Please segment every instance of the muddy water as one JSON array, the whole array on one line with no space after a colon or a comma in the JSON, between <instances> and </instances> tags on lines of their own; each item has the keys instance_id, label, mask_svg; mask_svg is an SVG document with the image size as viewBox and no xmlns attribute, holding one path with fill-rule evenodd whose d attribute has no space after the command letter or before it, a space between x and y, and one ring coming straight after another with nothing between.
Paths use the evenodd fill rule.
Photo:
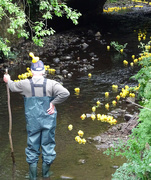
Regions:
<instances>
[{"instance_id":1,"label":"muddy water","mask_svg":"<svg viewBox=\"0 0 151 180\"><path fill-rule=\"evenodd\" d=\"M89 37L84 33L79 34L80 40L81 38L90 46L84 51L80 49L78 51L73 47L64 52L68 54L72 53L77 59L77 56L81 58L90 60L91 58L90 53L94 53L96 59L91 61L91 63L94 67L94 69L84 72L74 71L73 77L69 79L65 78L63 82L65 87L70 91L71 95L67 101L60 105L57 105L58 115L57 119L56 140L56 147L57 157L52 166L51 169L53 171L52 180L68 179L85 180L110 180L112 175L115 171L114 166L120 166L125 160L117 157L113 159L103 154L103 150L98 151L92 142L88 140L90 136L92 138L105 131L111 128L109 124L98 122L97 120L93 121L89 118L88 118L83 121L80 118L81 114L86 113L91 113L92 106L95 105L97 100L101 100L102 106L97 109L97 113L104 114L110 114L116 108L111 106L108 112L104 107L104 104L112 101L125 85L134 86L138 84L135 81L128 79L137 72L139 68L138 66L130 67L123 67L123 60L125 59L131 62L131 58L132 54L138 55L140 51L137 47L139 43L137 39L137 33L132 32L130 33L110 33L108 29L107 33L105 30L100 39L97 39L93 36ZM1 80L0 87L0 180L23 180L28 173L28 166L25 155L24 150L26 146L26 134L24 113L23 98L16 93L11 93L11 103L13 123L13 128L12 135L14 147L16 163L16 170L12 172L12 163L10 153L8 134L8 122L7 99L6 88L5 84ZM117 41L121 44L128 43L126 50L123 54L116 52L113 48L109 51L106 50L106 46L112 41ZM137 111L137 107L129 106L125 103L125 100L121 100L116 107L133 115ZM79 145L74 139L79 129L84 131L84 136L87 140L86 145ZM19 73L25 72L26 66L21 66L9 71L12 79L16 78ZM38 179L41 180L41 156L38 165ZM124 115L122 114L116 116L118 123L124 122ZM111 88L112 84L117 84L119 88L118 92L113 92ZM74 94L74 87L80 87L81 91L79 96ZM73 130L69 132L67 128L69 124L73 124ZM105 99L104 94L107 90L110 94L109 98ZM88 80L88 73L92 72L92 78ZM150 37L148 33L147 38L144 42L148 41ZM46 61L50 64L50 58ZM82 43L82 41L76 43Z\"/></svg>"}]
</instances>

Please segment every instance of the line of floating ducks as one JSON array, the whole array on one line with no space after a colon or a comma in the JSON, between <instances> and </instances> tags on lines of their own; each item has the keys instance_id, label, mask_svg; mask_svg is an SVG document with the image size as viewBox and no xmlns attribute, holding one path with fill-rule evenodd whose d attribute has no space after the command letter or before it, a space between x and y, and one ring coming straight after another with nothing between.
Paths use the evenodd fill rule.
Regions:
<instances>
[{"instance_id":1,"label":"line of floating ducks","mask_svg":"<svg viewBox=\"0 0 151 180\"><path fill-rule=\"evenodd\" d=\"M113 125L117 123L117 120L112 117L114 116L109 116L102 114L103 115L99 114L95 115L97 114L95 114L96 108L100 107L101 103L99 100L95 103L98 105L92 107L92 114L87 116L86 114L83 114L79 117L83 120L87 118L88 117L92 117L90 118L94 121L96 119L101 121L102 122L106 122L110 124L111 125ZM116 96L116 100L113 100L112 103L113 107L115 107L117 103L120 99L120 98L124 98L128 96L134 98L135 98L135 94L134 92L138 91L138 90L140 86L131 87L130 88L127 84L124 89L123 87L122 90L119 95ZM118 91L118 85L112 85L112 90L116 92ZM80 88L75 88L74 91L75 89L75 94L78 94L78 96L80 92ZM109 104L110 103L106 103L105 106L105 107L108 111L110 106ZM109 92L105 92L105 98L108 98L109 96Z\"/></svg>"},{"instance_id":2,"label":"line of floating ducks","mask_svg":"<svg viewBox=\"0 0 151 180\"><path fill-rule=\"evenodd\" d=\"M133 8L133 7L138 8L143 8L143 5L133 5L135 6L131 5L133 6L128 6L120 7L116 6L118 7L112 7L105 9L104 7L103 12L106 13L117 12L121 10L125 10ZM151 2L138 0L132 0L133 2L142 3L146 4L151 5Z\"/></svg>"}]
</instances>

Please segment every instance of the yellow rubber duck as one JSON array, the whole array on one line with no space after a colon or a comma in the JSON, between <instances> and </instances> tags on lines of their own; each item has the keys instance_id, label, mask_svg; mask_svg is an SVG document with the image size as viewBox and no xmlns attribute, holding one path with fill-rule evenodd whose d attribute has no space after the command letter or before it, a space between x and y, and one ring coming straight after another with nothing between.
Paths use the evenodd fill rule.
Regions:
<instances>
[{"instance_id":1,"label":"yellow rubber duck","mask_svg":"<svg viewBox=\"0 0 151 180\"><path fill-rule=\"evenodd\" d=\"M93 114L92 113L91 118L93 121L96 119L96 116Z\"/></svg>"},{"instance_id":2,"label":"yellow rubber duck","mask_svg":"<svg viewBox=\"0 0 151 180\"><path fill-rule=\"evenodd\" d=\"M79 129L78 134L80 137L83 137L84 133L81 129L80 131Z\"/></svg>"},{"instance_id":3,"label":"yellow rubber duck","mask_svg":"<svg viewBox=\"0 0 151 180\"><path fill-rule=\"evenodd\" d=\"M101 116L101 114L97 114L97 119L100 120Z\"/></svg>"},{"instance_id":4,"label":"yellow rubber duck","mask_svg":"<svg viewBox=\"0 0 151 180\"><path fill-rule=\"evenodd\" d=\"M135 94L134 93L130 93L129 96L133 98L135 97Z\"/></svg>"},{"instance_id":5,"label":"yellow rubber duck","mask_svg":"<svg viewBox=\"0 0 151 180\"><path fill-rule=\"evenodd\" d=\"M120 99L120 95L117 95L116 98L118 101Z\"/></svg>"},{"instance_id":6,"label":"yellow rubber duck","mask_svg":"<svg viewBox=\"0 0 151 180\"><path fill-rule=\"evenodd\" d=\"M138 60L139 59L135 59L133 60L134 64L137 64Z\"/></svg>"},{"instance_id":7,"label":"yellow rubber duck","mask_svg":"<svg viewBox=\"0 0 151 180\"><path fill-rule=\"evenodd\" d=\"M49 73L54 75L56 70L51 68L47 70L49 71Z\"/></svg>"},{"instance_id":8,"label":"yellow rubber duck","mask_svg":"<svg viewBox=\"0 0 151 180\"><path fill-rule=\"evenodd\" d=\"M113 106L116 106L117 103L114 99L112 102Z\"/></svg>"},{"instance_id":9,"label":"yellow rubber duck","mask_svg":"<svg viewBox=\"0 0 151 180\"><path fill-rule=\"evenodd\" d=\"M105 96L106 98L109 97L109 92L105 92Z\"/></svg>"},{"instance_id":10,"label":"yellow rubber duck","mask_svg":"<svg viewBox=\"0 0 151 180\"><path fill-rule=\"evenodd\" d=\"M128 85L125 85L125 88L126 90L130 88L129 87Z\"/></svg>"},{"instance_id":11,"label":"yellow rubber duck","mask_svg":"<svg viewBox=\"0 0 151 180\"><path fill-rule=\"evenodd\" d=\"M98 106L102 103L98 100L96 103Z\"/></svg>"},{"instance_id":12,"label":"yellow rubber duck","mask_svg":"<svg viewBox=\"0 0 151 180\"><path fill-rule=\"evenodd\" d=\"M92 76L91 72L90 74L89 72L88 77L91 78Z\"/></svg>"},{"instance_id":13,"label":"yellow rubber duck","mask_svg":"<svg viewBox=\"0 0 151 180\"><path fill-rule=\"evenodd\" d=\"M92 108L92 112L95 112L96 111L96 107L94 105Z\"/></svg>"},{"instance_id":14,"label":"yellow rubber duck","mask_svg":"<svg viewBox=\"0 0 151 180\"><path fill-rule=\"evenodd\" d=\"M76 88L74 89L76 93L80 93L80 88Z\"/></svg>"},{"instance_id":15,"label":"yellow rubber duck","mask_svg":"<svg viewBox=\"0 0 151 180\"><path fill-rule=\"evenodd\" d=\"M131 61L130 66L133 67L134 65L133 61L132 63Z\"/></svg>"},{"instance_id":16,"label":"yellow rubber duck","mask_svg":"<svg viewBox=\"0 0 151 180\"><path fill-rule=\"evenodd\" d=\"M78 140L79 145L80 144L82 144L82 139L80 137Z\"/></svg>"},{"instance_id":17,"label":"yellow rubber duck","mask_svg":"<svg viewBox=\"0 0 151 180\"><path fill-rule=\"evenodd\" d=\"M86 143L86 139L84 137L82 140L82 144L85 144Z\"/></svg>"},{"instance_id":18,"label":"yellow rubber duck","mask_svg":"<svg viewBox=\"0 0 151 180\"><path fill-rule=\"evenodd\" d=\"M76 136L75 139L76 142L79 142L80 138L81 140L80 136Z\"/></svg>"},{"instance_id":19,"label":"yellow rubber duck","mask_svg":"<svg viewBox=\"0 0 151 180\"><path fill-rule=\"evenodd\" d=\"M111 126L112 125L114 125L118 122L116 121L118 120L114 119L109 122Z\"/></svg>"},{"instance_id":20,"label":"yellow rubber duck","mask_svg":"<svg viewBox=\"0 0 151 180\"><path fill-rule=\"evenodd\" d=\"M32 57L32 63L35 63L39 61L39 57L34 57L36 56Z\"/></svg>"},{"instance_id":21,"label":"yellow rubber duck","mask_svg":"<svg viewBox=\"0 0 151 180\"><path fill-rule=\"evenodd\" d=\"M135 59L135 55L132 55L132 59Z\"/></svg>"},{"instance_id":22,"label":"yellow rubber duck","mask_svg":"<svg viewBox=\"0 0 151 180\"><path fill-rule=\"evenodd\" d=\"M123 63L126 67L128 65L128 61L124 60Z\"/></svg>"},{"instance_id":23,"label":"yellow rubber duck","mask_svg":"<svg viewBox=\"0 0 151 180\"><path fill-rule=\"evenodd\" d=\"M72 124L68 125L69 132L70 131L73 129L73 125Z\"/></svg>"},{"instance_id":24,"label":"yellow rubber duck","mask_svg":"<svg viewBox=\"0 0 151 180\"><path fill-rule=\"evenodd\" d=\"M87 115L83 114L79 117L83 120L87 117L85 116Z\"/></svg>"},{"instance_id":25,"label":"yellow rubber duck","mask_svg":"<svg viewBox=\"0 0 151 180\"><path fill-rule=\"evenodd\" d=\"M124 50L122 49L120 49L120 51L122 54Z\"/></svg>"},{"instance_id":26,"label":"yellow rubber duck","mask_svg":"<svg viewBox=\"0 0 151 180\"><path fill-rule=\"evenodd\" d=\"M110 46L107 46L107 50L109 51L110 50Z\"/></svg>"},{"instance_id":27,"label":"yellow rubber duck","mask_svg":"<svg viewBox=\"0 0 151 180\"><path fill-rule=\"evenodd\" d=\"M109 103L107 103L106 105L105 103L105 107L108 111L109 107Z\"/></svg>"},{"instance_id":28,"label":"yellow rubber duck","mask_svg":"<svg viewBox=\"0 0 151 180\"><path fill-rule=\"evenodd\" d=\"M114 89L118 89L118 85L114 85L113 83L112 88Z\"/></svg>"},{"instance_id":29,"label":"yellow rubber duck","mask_svg":"<svg viewBox=\"0 0 151 180\"><path fill-rule=\"evenodd\" d=\"M30 69L28 66L26 69L29 73Z\"/></svg>"}]
</instances>

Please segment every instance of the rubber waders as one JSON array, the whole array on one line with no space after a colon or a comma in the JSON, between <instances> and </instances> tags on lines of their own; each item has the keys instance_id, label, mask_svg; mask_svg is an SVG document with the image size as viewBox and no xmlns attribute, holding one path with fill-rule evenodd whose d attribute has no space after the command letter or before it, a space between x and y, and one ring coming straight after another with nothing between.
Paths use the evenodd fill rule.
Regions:
<instances>
[{"instance_id":1,"label":"rubber waders","mask_svg":"<svg viewBox=\"0 0 151 180\"><path fill-rule=\"evenodd\" d=\"M42 177L46 178L50 176L51 174L49 170L50 170L50 165L49 165L45 163L43 163L42 166Z\"/></svg>"},{"instance_id":2,"label":"rubber waders","mask_svg":"<svg viewBox=\"0 0 151 180\"><path fill-rule=\"evenodd\" d=\"M32 180L37 180L37 163L32 163L34 164L30 164L29 167L29 179Z\"/></svg>"}]
</instances>

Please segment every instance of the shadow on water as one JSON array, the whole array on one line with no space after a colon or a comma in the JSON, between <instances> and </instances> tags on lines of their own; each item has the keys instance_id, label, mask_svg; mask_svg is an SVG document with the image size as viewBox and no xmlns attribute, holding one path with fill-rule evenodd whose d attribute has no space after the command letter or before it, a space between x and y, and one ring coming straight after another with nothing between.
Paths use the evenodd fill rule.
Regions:
<instances>
[{"instance_id":1,"label":"shadow on water","mask_svg":"<svg viewBox=\"0 0 151 180\"><path fill-rule=\"evenodd\" d=\"M80 129L84 131L84 138L94 137L102 133L110 128L109 124L99 122L98 120L92 121L89 117L83 121L80 118L81 114L86 113L91 113L92 106L95 105L97 100L102 101L102 106L97 109L97 113L104 114L109 114L115 108L111 106L108 112L104 107L104 103L108 102L110 103L126 84L133 86L137 85L136 81L128 79L139 70L139 66L129 67L123 67L123 60L125 59L131 62L131 58L132 54L138 55L139 51L138 46L137 34L133 32L126 34L109 33L109 30L101 36L101 40L94 37L90 37L83 33L79 34L80 43L85 42L89 44L89 47L85 50L78 50L74 47L70 48L65 52L66 54L71 53L76 54L75 58L79 57L82 59L88 59L94 67L94 69L80 72L75 70L72 79L64 79L64 86L70 91L71 95L67 101L60 105L57 105L58 115L57 119L56 140L56 147L57 157L52 166L51 169L53 171L52 180L68 179L83 180L111 180L111 175L116 171L113 167L121 165L124 161L124 159L117 157L113 159L103 154L103 149L99 152L95 147L93 143L89 141L84 145L79 145L74 139ZM26 146L26 135L24 111L23 98L16 93L11 94L11 105L13 117L13 128L12 135L14 146L16 165L16 169L15 174L13 174L10 154L8 134L8 119L6 86L1 81L0 88L0 165L0 179L5 180L23 180L28 173L28 166L25 155L24 150ZM123 55L117 52L113 49L109 51L106 50L106 46L110 44L111 41L117 41L121 44L128 43L126 50ZM137 109L136 107L128 107L124 100L121 100L116 108L125 109L129 114L134 114ZM21 66L9 71L14 80L20 72L25 72L25 66ZM41 157L38 164L38 179L41 180ZM119 92L113 92L111 86L116 83L119 87ZM80 95L78 96L74 94L74 87L80 87ZM124 116L116 116L118 123L124 122ZM105 99L104 94L107 90L110 94L109 99ZM68 125L73 124L73 131L68 131ZM92 78L88 80L88 73L92 72ZM94 60L90 55L92 53L93 53Z\"/></svg>"}]
</instances>

